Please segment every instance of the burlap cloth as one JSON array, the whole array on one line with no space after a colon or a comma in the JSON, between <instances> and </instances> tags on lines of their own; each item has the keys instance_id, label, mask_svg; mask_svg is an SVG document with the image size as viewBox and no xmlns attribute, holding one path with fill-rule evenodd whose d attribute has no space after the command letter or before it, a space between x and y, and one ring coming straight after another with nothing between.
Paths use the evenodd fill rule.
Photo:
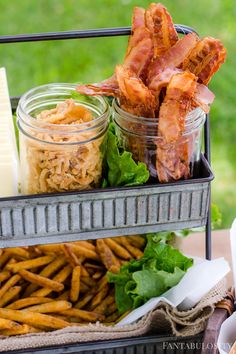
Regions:
<instances>
[{"instance_id":1,"label":"burlap cloth","mask_svg":"<svg viewBox=\"0 0 236 354\"><path fill-rule=\"evenodd\" d=\"M187 311L179 311L169 305L164 303L160 303L155 310L145 316L135 324L118 327L110 327L99 324L91 324L79 327L70 327L52 332L31 334L12 337L8 337L0 336L0 352L10 350L33 348L56 345L64 345L72 343L97 341L100 340L110 340L144 335L148 333L157 334L171 334L177 336L188 336L197 334L204 330L207 320L212 314L216 303L223 299L226 294L226 282L223 280L216 286L193 308Z\"/></svg>"}]
</instances>

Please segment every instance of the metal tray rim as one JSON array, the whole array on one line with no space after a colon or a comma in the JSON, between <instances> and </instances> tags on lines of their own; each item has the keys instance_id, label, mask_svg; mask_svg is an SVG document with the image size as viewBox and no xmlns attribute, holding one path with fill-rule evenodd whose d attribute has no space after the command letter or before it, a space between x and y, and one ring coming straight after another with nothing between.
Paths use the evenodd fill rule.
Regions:
<instances>
[{"instance_id":1,"label":"metal tray rim","mask_svg":"<svg viewBox=\"0 0 236 354\"><path fill-rule=\"evenodd\" d=\"M91 195L102 193L102 194L119 191L133 191L141 189L147 190L146 189L154 188L173 187L184 185L194 184L198 184L210 182L214 179L214 175L208 162L203 154L201 154L201 160L203 163L207 173L208 177L193 178L186 180L181 180L176 182L164 183L159 183L153 184L155 183L126 187L116 187L98 188L93 190L89 190L58 193L49 193L29 195L24 195L8 197L0 198L0 203L3 202L27 200L43 198L53 198L65 196Z\"/></svg>"}]
</instances>

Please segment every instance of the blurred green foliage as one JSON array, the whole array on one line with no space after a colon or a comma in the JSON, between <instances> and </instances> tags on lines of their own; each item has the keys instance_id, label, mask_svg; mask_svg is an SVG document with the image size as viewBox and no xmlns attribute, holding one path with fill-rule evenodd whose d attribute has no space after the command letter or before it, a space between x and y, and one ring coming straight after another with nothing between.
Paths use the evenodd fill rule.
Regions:
<instances>
[{"instance_id":1,"label":"blurred green foliage","mask_svg":"<svg viewBox=\"0 0 236 354\"><path fill-rule=\"evenodd\" d=\"M227 61L212 81L210 85L216 96L211 112L212 144L212 162L216 177L213 186L213 200L221 209L223 216L222 227L228 227L236 213L236 190L235 186L236 178L236 153L235 144L236 138L235 101L236 67L236 48L235 44L236 26L236 6L234 0L200 0L196 1L184 0L167 0L163 2L171 13L175 23L183 23L196 28L201 35L207 35L219 38L223 41L228 51ZM0 49L0 66L7 67L10 91L10 95L18 95L35 86L51 82L94 82L105 78L112 74L115 63L121 62L125 51L127 40L126 36L117 38L104 38L16 44L1 44ZM10 34L68 30L115 26L126 26L130 24L132 9L135 5L146 7L150 2L146 0L41 0L37 1L27 0L12 0L11 2L0 0L0 35Z\"/></svg>"}]
</instances>

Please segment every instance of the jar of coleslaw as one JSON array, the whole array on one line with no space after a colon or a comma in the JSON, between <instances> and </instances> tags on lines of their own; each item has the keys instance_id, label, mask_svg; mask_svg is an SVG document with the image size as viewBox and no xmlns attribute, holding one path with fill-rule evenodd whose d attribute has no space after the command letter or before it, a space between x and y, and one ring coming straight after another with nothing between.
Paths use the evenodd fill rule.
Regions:
<instances>
[{"instance_id":1,"label":"jar of coleslaw","mask_svg":"<svg viewBox=\"0 0 236 354\"><path fill-rule=\"evenodd\" d=\"M21 97L17 110L17 122L20 134L21 189L23 194L32 194L73 191L91 189L99 186L102 175L103 145L108 127L110 112L109 105L105 99L99 96L91 97L77 94L75 90L76 85L68 84L49 84L32 89Z\"/></svg>"}]
</instances>

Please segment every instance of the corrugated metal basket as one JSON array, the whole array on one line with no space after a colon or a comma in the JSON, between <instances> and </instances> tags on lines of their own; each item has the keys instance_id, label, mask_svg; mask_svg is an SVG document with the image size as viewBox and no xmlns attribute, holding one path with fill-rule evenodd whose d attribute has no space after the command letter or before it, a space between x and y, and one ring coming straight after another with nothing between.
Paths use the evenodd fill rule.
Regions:
<instances>
[{"instance_id":1,"label":"corrugated metal basket","mask_svg":"<svg viewBox=\"0 0 236 354\"><path fill-rule=\"evenodd\" d=\"M181 229L202 226L206 224L209 201L209 195L210 181L214 178L207 160L202 156L201 158L200 175L190 180L164 184L153 184L135 187L111 188L80 192L27 196L0 199L0 247L6 247L20 245L31 245L41 243L53 243L65 241L72 241L97 238L165 230Z\"/></svg>"}]
</instances>

